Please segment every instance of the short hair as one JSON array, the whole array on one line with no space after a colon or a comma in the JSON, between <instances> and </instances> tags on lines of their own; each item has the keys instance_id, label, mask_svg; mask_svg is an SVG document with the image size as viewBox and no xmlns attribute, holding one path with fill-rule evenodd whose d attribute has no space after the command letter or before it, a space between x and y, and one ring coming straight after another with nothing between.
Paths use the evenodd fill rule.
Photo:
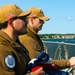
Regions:
<instances>
[{"instance_id":1,"label":"short hair","mask_svg":"<svg viewBox=\"0 0 75 75\"><path fill-rule=\"evenodd\" d=\"M0 29L5 29L7 26L7 22L8 24L7 20L6 22L0 24Z\"/></svg>"}]
</instances>

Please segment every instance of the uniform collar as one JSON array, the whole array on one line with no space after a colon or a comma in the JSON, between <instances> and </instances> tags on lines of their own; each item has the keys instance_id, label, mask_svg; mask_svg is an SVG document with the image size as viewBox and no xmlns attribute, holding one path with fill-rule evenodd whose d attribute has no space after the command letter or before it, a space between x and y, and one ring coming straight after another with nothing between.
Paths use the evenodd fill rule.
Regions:
<instances>
[{"instance_id":1,"label":"uniform collar","mask_svg":"<svg viewBox=\"0 0 75 75\"><path fill-rule=\"evenodd\" d=\"M34 30L29 24L27 27L27 30L31 32L36 35L38 34L34 31Z\"/></svg>"},{"instance_id":2,"label":"uniform collar","mask_svg":"<svg viewBox=\"0 0 75 75\"><path fill-rule=\"evenodd\" d=\"M0 31L0 40L1 38L0 43L2 41L4 41L8 43L9 45L18 50L22 50L23 48L23 47L19 41L18 39L17 42L13 41L6 33L1 30ZM2 42L2 43L3 43L4 42Z\"/></svg>"}]
</instances>

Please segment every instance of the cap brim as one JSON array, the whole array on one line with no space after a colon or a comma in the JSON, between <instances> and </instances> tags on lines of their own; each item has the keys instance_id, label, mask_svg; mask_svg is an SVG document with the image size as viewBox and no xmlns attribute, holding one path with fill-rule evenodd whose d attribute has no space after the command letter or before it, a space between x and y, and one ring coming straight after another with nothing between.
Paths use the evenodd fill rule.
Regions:
<instances>
[{"instance_id":1,"label":"cap brim","mask_svg":"<svg viewBox=\"0 0 75 75\"><path fill-rule=\"evenodd\" d=\"M50 18L43 16L44 17L39 17L39 19L47 21L51 19Z\"/></svg>"},{"instance_id":2,"label":"cap brim","mask_svg":"<svg viewBox=\"0 0 75 75\"><path fill-rule=\"evenodd\" d=\"M32 12L29 10L24 12L23 12L19 15L20 17L23 16L27 16Z\"/></svg>"}]
</instances>

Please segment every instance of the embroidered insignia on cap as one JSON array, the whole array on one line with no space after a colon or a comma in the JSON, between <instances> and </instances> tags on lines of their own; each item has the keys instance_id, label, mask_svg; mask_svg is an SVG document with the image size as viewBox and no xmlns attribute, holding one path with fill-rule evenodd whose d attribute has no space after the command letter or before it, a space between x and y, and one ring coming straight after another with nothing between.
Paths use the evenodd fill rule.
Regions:
<instances>
[{"instance_id":1,"label":"embroidered insignia on cap","mask_svg":"<svg viewBox=\"0 0 75 75\"><path fill-rule=\"evenodd\" d=\"M8 20L11 19L14 15L12 13L8 15Z\"/></svg>"},{"instance_id":2,"label":"embroidered insignia on cap","mask_svg":"<svg viewBox=\"0 0 75 75\"><path fill-rule=\"evenodd\" d=\"M36 17L36 14L32 14L32 17Z\"/></svg>"},{"instance_id":3,"label":"embroidered insignia on cap","mask_svg":"<svg viewBox=\"0 0 75 75\"><path fill-rule=\"evenodd\" d=\"M44 11L40 10L40 13L43 14L43 12Z\"/></svg>"},{"instance_id":4,"label":"embroidered insignia on cap","mask_svg":"<svg viewBox=\"0 0 75 75\"><path fill-rule=\"evenodd\" d=\"M13 68L15 67L15 60L13 56L11 55L9 55L5 57L5 64L8 66L6 67Z\"/></svg>"}]
</instances>

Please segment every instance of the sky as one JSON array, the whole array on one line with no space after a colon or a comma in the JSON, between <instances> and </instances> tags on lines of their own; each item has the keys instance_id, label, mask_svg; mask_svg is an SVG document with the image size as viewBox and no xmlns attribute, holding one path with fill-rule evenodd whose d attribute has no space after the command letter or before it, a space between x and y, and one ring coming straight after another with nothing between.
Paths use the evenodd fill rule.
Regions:
<instances>
[{"instance_id":1,"label":"sky","mask_svg":"<svg viewBox=\"0 0 75 75\"><path fill-rule=\"evenodd\" d=\"M25 11L32 7L36 7L42 9L44 13L44 15L50 18L50 20L49 21L45 21L45 25L44 23L42 30L38 32L40 33L38 34L66 34L70 33L71 34L75 34L75 0L0 0L0 7L6 4L15 4L20 7L23 11Z\"/></svg>"}]
</instances>

